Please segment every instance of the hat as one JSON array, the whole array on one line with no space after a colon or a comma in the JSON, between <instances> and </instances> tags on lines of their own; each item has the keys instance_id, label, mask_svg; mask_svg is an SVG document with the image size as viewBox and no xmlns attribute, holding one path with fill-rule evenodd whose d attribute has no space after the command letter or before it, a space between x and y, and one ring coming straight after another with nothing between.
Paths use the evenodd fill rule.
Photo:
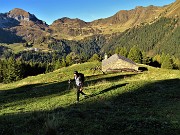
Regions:
<instances>
[{"instance_id":1,"label":"hat","mask_svg":"<svg viewBox=\"0 0 180 135\"><path fill-rule=\"evenodd\" d=\"M78 71L74 71L74 74L78 74Z\"/></svg>"}]
</instances>

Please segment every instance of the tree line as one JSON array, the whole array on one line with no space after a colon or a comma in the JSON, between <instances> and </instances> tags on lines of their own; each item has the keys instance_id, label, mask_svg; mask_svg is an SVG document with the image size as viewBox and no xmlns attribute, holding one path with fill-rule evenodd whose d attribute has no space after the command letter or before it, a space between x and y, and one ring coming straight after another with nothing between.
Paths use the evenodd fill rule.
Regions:
<instances>
[{"instance_id":1,"label":"tree line","mask_svg":"<svg viewBox=\"0 0 180 135\"><path fill-rule=\"evenodd\" d=\"M15 55L3 60L0 60L0 82L7 83L13 82L24 78L28 76L34 76L39 74L51 72L62 67L70 66L70 65L78 63L99 61L99 62L103 60L105 55L101 55L97 53L94 54L88 59L81 54L75 53L76 52L71 52L65 56L64 57L60 57L59 53L54 52L50 54L50 53L45 54L41 52L41 53L34 52L34 57L32 52L29 54L25 55L25 54L20 57L18 56L20 55ZM180 69L180 60L174 56L169 55L164 53L155 55L154 57L148 57L146 53L147 52L141 51L137 46L131 47L133 48L128 49L125 47L116 47L116 49L108 52L107 53L109 57L115 53L121 55L130 59L135 62L161 68L172 69ZM31 57L29 56L31 53Z\"/></svg>"},{"instance_id":2,"label":"tree line","mask_svg":"<svg viewBox=\"0 0 180 135\"><path fill-rule=\"evenodd\" d=\"M180 36L180 32L179 19L169 18L160 18L158 21L151 24L146 24L143 26L137 26L133 28L129 29L124 32L120 33L118 33L108 40L106 44L104 44L101 50L103 50L107 51L115 49L117 47L125 47L128 49L133 48L131 47L136 46L140 49L146 52L151 52L151 56L164 53L166 54L173 55L176 57L180 58L180 48L179 46L180 42L179 38Z\"/></svg>"},{"instance_id":3,"label":"tree line","mask_svg":"<svg viewBox=\"0 0 180 135\"><path fill-rule=\"evenodd\" d=\"M126 30L125 32L108 35L95 35L84 39L79 41L68 40L62 39L64 40L48 39L48 47L52 52L23 51L16 54L10 51L6 48L0 47L0 57L5 57L0 63L0 72L1 76L0 82L4 82L6 83L18 80L27 76L50 72L62 67L68 66L77 63L82 63L88 61L101 61L106 53L110 56L116 53L126 57L136 62L137 63L141 63L158 67L173 69L180 69L180 52L179 48L180 40L179 41L180 27L176 24L180 21L178 19L168 18L161 18L156 22L152 24L146 24L142 27L138 26L131 29ZM13 70L14 74L9 71ZM29 44L25 45L29 47Z\"/></svg>"},{"instance_id":4,"label":"tree line","mask_svg":"<svg viewBox=\"0 0 180 135\"><path fill-rule=\"evenodd\" d=\"M27 52L31 54L25 54L20 57L17 55L13 54L13 55L9 57L4 59L0 59L0 83L9 83L14 82L20 80L29 76L34 76L40 74L51 72L62 67L70 66L71 65L77 63L82 63L88 61L96 61L96 60L100 61L102 59L99 59L99 55L95 54L93 57L88 60L82 56L77 54L73 52L70 53L64 57L59 57L58 53L46 53L48 54L43 53L39 53L39 54L36 52L33 53Z\"/></svg>"},{"instance_id":5,"label":"tree line","mask_svg":"<svg viewBox=\"0 0 180 135\"><path fill-rule=\"evenodd\" d=\"M11 58L1 60L0 58L0 83L8 83L23 79L24 78L30 76L32 76L44 73L46 72L46 66L41 63L25 62L21 60L18 60L13 57L9 57Z\"/></svg>"},{"instance_id":6,"label":"tree line","mask_svg":"<svg viewBox=\"0 0 180 135\"><path fill-rule=\"evenodd\" d=\"M111 51L110 50L109 55L111 55L115 53L116 53L128 58L137 63L144 64L156 67L168 69L180 69L180 59L176 57L169 54L161 53L163 54L158 54L152 57L149 57L146 52L142 51L136 46L135 46L130 49L125 48L127 47L116 47L116 48L113 52Z\"/></svg>"}]
</instances>

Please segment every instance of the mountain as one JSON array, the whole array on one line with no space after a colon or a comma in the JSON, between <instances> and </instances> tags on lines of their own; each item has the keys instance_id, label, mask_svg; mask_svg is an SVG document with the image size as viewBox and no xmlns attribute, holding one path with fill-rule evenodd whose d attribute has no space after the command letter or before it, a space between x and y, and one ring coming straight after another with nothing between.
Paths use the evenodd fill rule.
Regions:
<instances>
[{"instance_id":1,"label":"mountain","mask_svg":"<svg viewBox=\"0 0 180 135\"><path fill-rule=\"evenodd\" d=\"M114 15L110 17L102 19L100 19L90 22L85 22L81 20L77 19L63 18L54 21L52 25L50 25L50 28L53 32L53 36L57 38L57 39L61 38L72 39L81 39L85 37L97 34L110 34L115 33L122 32L130 28L135 27L137 26L155 22L162 17L179 17L180 9L179 0L177 0L177 1L169 5L163 6L164 7L151 6L153 5L146 7L138 6L134 9L130 10L122 10L118 12ZM79 37L81 38L76 38Z\"/></svg>"},{"instance_id":2,"label":"mountain","mask_svg":"<svg viewBox=\"0 0 180 135\"><path fill-rule=\"evenodd\" d=\"M81 37L88 36L88 32L86 36L81 30L87 30L87 28L91 29L95 29L100 30L95 34L91 33L92 36L85 38L79 42L69 42L64 40L62 44L65 44L71 48L70 50L76 52L86 52L88 56L94 53L103 52L108 52L114 50L118 47L127 47L128 49L135 45L139 47L142 50L146 52L151 56L156 55L154 54L165 52L163 53L168 53L177 57L180 57L179 42L179 37L180 29L179 22L180 4L179 0L169 5L161 7L152 6L144 7L139 6L134 9L130 10L122 10L112 16L108 18L96 20L88 23L81 20L75 19L63 18L56 21L50 26L50 28L56 30L56 35L60 35L60 32L63 31L62 33L67 36L66 38L73 36L74 39L77 39L77 35ZM60 44L55 44L57 45L50 46L56 50L60 50L54 48L59 48ZM98 37L96 34L102 35ZM76 29L79 33L75 32ZM71 34L67 32L72 32ZM93 48L91 50L88 48ZM76 48L73 47L76 46Z\"/></svg>"},{"instance_id":3,"label":"mountain","mask_svg":"<svg viewBox=\"0 0 180 135\"><path fill-rule=\"evenodd\" d=\"M152 6L145 7L139 6L134 9L128 10L122 10L118 12L114 15L108 18L100 19L90 22L86 22L77 18L73 19L66 17L55 20L51 25L47 25L46 23L39 19L34 15L28 12L21 9L16 8L12 10L7 13L0 13L0 33L1 35L0 42L7 43L7 37L11 37L11 35L16 38L11 38L8 42L12 43L17 42L30 42L40 48L44 45L49 49L49 44L54 49L53 44L57 44L55 48L59 48L57 43L69 45L70 44L77 44L77 46L81 45L81 49L85 45L91 46L93 43L93 48L97 45L99 50L102 52L108 50L112 45L115 49L115 45L128 46L133 46L136 42L136 44L140 44L144 43L144 46L150 46L150 49L144 49L149 52L155 45L158 51L161 48L162 44L166 44L171 41L176 43L174 45L178 45L178 40L180 9L180 0L175 0L177 1L173 3L162 7ZM151 42L151 44L147 43L146 37ZM168 41L164 43L164 39L168 39ZM71 42L66 40L75 40ZM79 52L77 48L73 48ZM148 37L143 36L148 34ZM166 30L164 32L163 26ZM148 30L150 33L146 34ZM3 34L4 31L7 34ZM129 34L132 34L130 38ZM78 40L81 42L76 42ZM147 47L142 47L143 49ZM98 37L98 35L102 35ZM99 41L99 37L101 37ZM171 20L168 19L171 18Z\"/></svg>"},{"instance_id":4,"label":"mountain","mask_svg":"<svg viewBox=\"0 0 180 135\"><path fill-rule=\"evenodd\" d=\"M54 21L52 25L50 25L50 29L53 31L54 35L58 35L59 39L60 37L59 36L70 37L74 37L81 36L81 37L94 35L95 34L111 34L117 32L121 32L129 28L133 27L142 23L150 22L159 16L164 10L164 8L160 7L151 6L147 7L143 7L139 6L134 9L130 10L122 10L110 17L103 19L96 20L91 22L85 22L79 19L62 18L55 21ZM61 34L62 32L63 34L63 35Z\"/></svg>"},{"instance_id":5,"label":"mountain","mask_svg":"<svg viewBox=\"0 0 180 135\"><path fill-rule=\"evenodd\" d=\"M98 29L94 28L90 26L90 23L88 23L82 20L75 18L77 19L72 19L65 17L60 19L59 19L53 22L49 27L51 31L53 37L57 38L58 39L63 37L64 38L68 38L68 37L70 38L80 36L84 37L85 36L90 36L92 35L101 33L102 32Z\"/></svg>"},{"instance_id":6,"label":"mountain","mask_svg":"<svg viewBox=\"0 0 180 135\"><path fill-rule=\"evenodd\" d=\"M114 50L119 47L125 47L129 49L133 47L133 46L137 46L139 48L143 51L148 53L151 56L155 56L153 55L164 53L176 56L176 57L180 58L180 46L179 48L180 42L179 38L180 36L180 28L178 19L161 17L158 21L157 21L151 24L146 24L142 26L134 27L116 35L109 39L107 44L104 44L102 48L100 49L107 50Z\"/></svg>"},{"instance_id":7,"label":"mountain","mask_svg":"<svg viewBox=\"0 0 180 135\"><path fill-rule=\"evenodd\" d=\"M130 10L122 10L117 13L114 15L108 18L93 21L91 24L94 26L98 25L98 26L102 27L103 31L104 32L106 33L121 32L129 28L133 27L142 23L145 23L150 22L159 16L159 14L163 12L164 9L161 7L157 7L153 6L145 7L139 6L134 9Z\"/></svg>"},{"instance_id":8,"label":"mountain","mask_svg":"<svg viewBox=\"0 0 180 135\"><path fill-rule=\"evenodd\" d=\"M165 11L165 16L168 17L178 17L179 19L180 15L180 0L175 0L177 1L173 3L168 6L167 7Z\"/></svg>"},{"instance_id":9,"label":"mountain","mask_svg":"<svg viewBox=\"0 0 180 135\"><path fill-rule=\"evenodd\" d=\"M30 13L18 8L16 8L12 10L7 13L1 13L0 16L0 28L8 28L17 26L21 25L22 26L31 26L35 25L40 27L39 28L47 27L47 24L41 20L37 19L35 15L31 14ZM37 26L36 28L38 28ZM9 25L10 24L12 25Z\"/></svg>"},{"instance_id":10,"label":"mountain","mask_svg":"<svg viewBox=\"0 0 180 135\"><path fill-rule=\"evenodd\" d=\"M20 37L24 40L28 41L32 41L36 40L39 35L45 35L45 29L49 28L48 27L48 25L44 22L41 20L37 19L37 17L35 15L31 14L30 13L18 8L16 8L6 13L2 14L1 12L0 17L0 28L6 30L6 32L12 33ZM3 41L1 40L0 40L1 42ZM4 38L6 38L5 36Z\"/></svg>"}]
</instances>

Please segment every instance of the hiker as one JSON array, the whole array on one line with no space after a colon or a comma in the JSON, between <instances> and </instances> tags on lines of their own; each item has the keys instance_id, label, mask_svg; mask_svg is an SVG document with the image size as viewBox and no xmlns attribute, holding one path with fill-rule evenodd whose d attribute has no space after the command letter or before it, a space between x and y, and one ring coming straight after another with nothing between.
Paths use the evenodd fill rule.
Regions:
<instances>
[{"instance_id":1,"label":"hiker","mask_svg":"<svg viewBox=\"0 0 180 135\"><path fill-rule=\"evenodd\" d=\"M83 88L84 80L84 75L82 73L78 73L78 71L74 71L74 77L77 88L77 102L79 102L80 92L85 98L86 96L86 94L82 92Z\"/></svg>"}]
</instances>

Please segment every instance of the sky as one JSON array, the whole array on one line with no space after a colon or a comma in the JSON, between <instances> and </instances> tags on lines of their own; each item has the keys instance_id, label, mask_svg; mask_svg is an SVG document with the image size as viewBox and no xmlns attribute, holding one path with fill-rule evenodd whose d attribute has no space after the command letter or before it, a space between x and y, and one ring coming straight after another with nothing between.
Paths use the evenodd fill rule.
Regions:
<instances>
[{"instance_id":1,"label":"sky","mask_svg":"<svg viewBox=\"0 0 180 135\"><path fill-rule=\"evenodd\" d=\"M5 13L15 8L20 8L30 13L35 15L38 19L45 21L48 25L54 23L52 22L63 17L68 17L74 19L74 18L78 18L87 22L91 22L91 21L103 18L106 18L111 16L121 10L128 10L133 9L137 6L143 6L145 7L150 5L161 6L162 6L175 2L175 0L0 0L0 13Z\"/></svg>"}]
</instances>

